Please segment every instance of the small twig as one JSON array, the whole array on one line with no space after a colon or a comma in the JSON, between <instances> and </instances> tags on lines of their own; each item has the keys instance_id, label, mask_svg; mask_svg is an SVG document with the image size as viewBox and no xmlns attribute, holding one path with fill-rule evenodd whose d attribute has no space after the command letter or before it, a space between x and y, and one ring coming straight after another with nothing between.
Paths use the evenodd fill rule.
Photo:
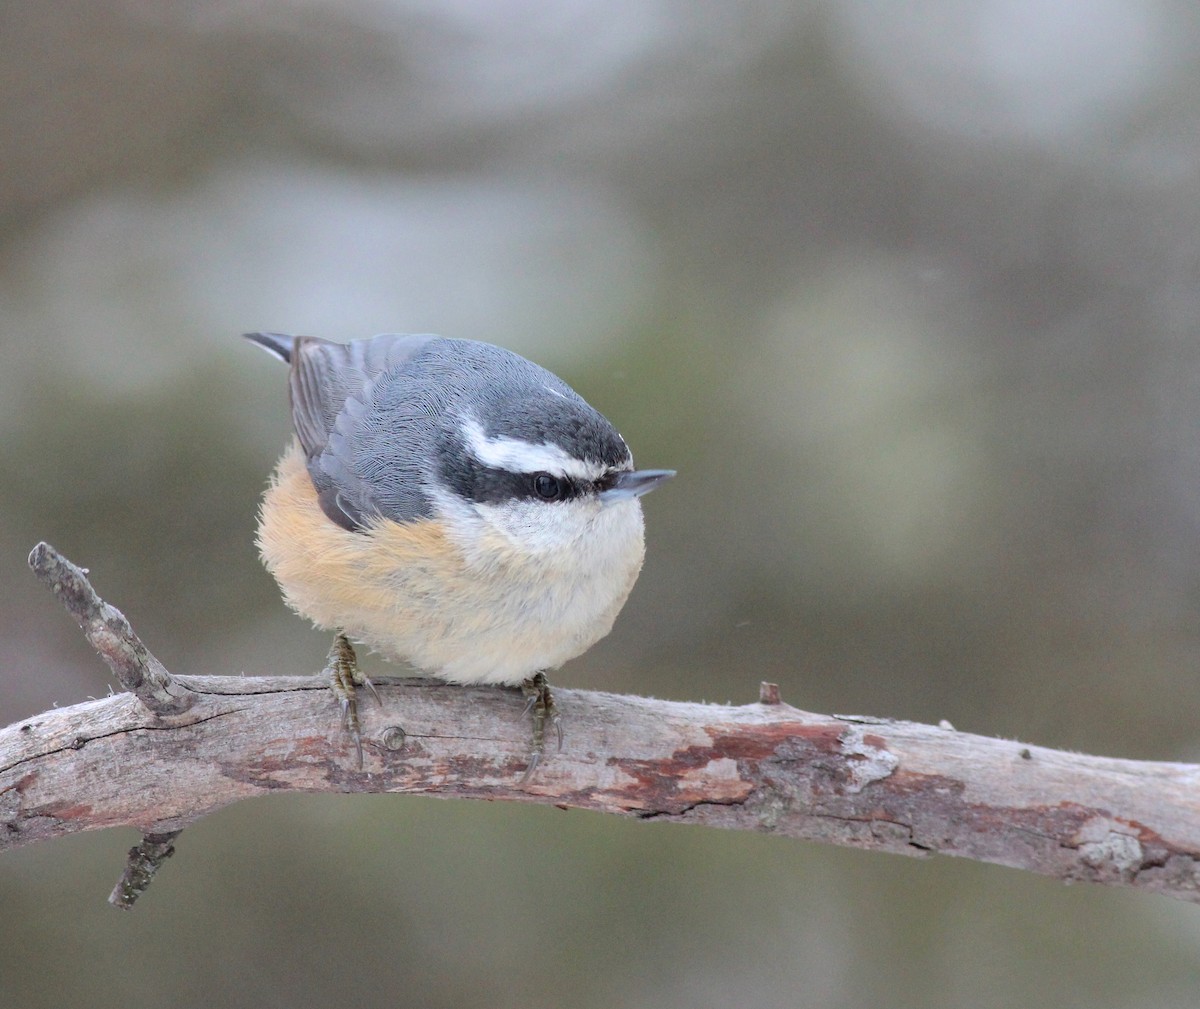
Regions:
<instances>
[{"instance_id":1,"label":"small twig","mask_svg":"<svg viewBox=\"0 0 1200 1009\"><path fill-rule=\"evenodd\" d=\"M104 660L122 685L131 692L149 709L159 715L174 715L187 710L194 702L194 695L177 682L161 663L149 651L134 632L123 614L100 598L89 582L86 570L74 565L49 544L41 542L31 551L28 563L38 578L49 586L79 625L89 642Z\"/></svg>"},{"instance_id":2,"label":"small twig","mask_svg":"<svg viewBox=\"0 0 1200 1009\"><path fill-rule=\"evenodd\" d=\"M767 681L763 681L760 685L759 698L759 703L765 705L778 705L782 703L780 688L778 684Z\"/></svg>"},{"instance_id":3,"label":"small twig","mask_svg":"<svg viewBox=\"0 0 1200 1009\"><path fill-rule=\"evenodd\" d=\"M176 852L172 844L182 831L178 830L159 834L145 834L140 844L130 849L125 871L108 898L110 904L121 909L131 909L140 895L146 891L162 863Z\"/></svg>"}]
</instances>

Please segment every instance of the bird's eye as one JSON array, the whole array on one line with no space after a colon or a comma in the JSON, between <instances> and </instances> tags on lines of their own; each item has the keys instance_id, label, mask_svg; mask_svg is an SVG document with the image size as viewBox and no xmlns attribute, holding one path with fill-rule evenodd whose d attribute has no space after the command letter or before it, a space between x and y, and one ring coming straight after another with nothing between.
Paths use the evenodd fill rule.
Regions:
<instances>
[{"instance_id":1,"label":"bird's eye","mask_svg":"<svg viewBox=\"0 0 1200 1009\"><path fill-rule=\"evenodd\" d=\"M565 487L563 481L548 473L537 473L533 480L533 487L536 494L543 500L552 501L562 498L565 493Z\"/></svg>"}]
</instances>

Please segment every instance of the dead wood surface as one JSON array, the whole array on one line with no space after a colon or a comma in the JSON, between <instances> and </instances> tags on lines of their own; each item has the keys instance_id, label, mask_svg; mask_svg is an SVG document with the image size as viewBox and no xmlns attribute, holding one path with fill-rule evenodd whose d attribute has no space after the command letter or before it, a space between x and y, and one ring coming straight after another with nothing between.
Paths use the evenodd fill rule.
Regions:
<instances>
[{"instance_id":1,"label":"dead wood surface","mask_svg":"<svg viewBox=\"0 0 1200 1009\"><path fill-rule=\"evenodd\" d=\"M530 730L518 690L458 687L427 680L377 680L382 704L362 704L365 764L362 771L324 679L313 677L173 676L159 667L133 691L45 712L0 729L0 847L14 847L86 829L132 825L145 835L126 872L137 878L120 906L132 904L187 823L230 803L274 792L387 792L545 803L640 818L755 831L914 856L941 853L1011 866L1061 879L1125 885L1200 903L1200 765L1113 759L1064 752L932 726L866 717L812 714L779 702L777 689L765 684L759 702L739 706L687 703L564 689L555 690L565 727L565 744L523 785ZM50 549L44 567L65 561ZM148 691L159 700L156 710L140 697ZM89 583L79 605L90 606Z\"/></svg>"}]
</instances>

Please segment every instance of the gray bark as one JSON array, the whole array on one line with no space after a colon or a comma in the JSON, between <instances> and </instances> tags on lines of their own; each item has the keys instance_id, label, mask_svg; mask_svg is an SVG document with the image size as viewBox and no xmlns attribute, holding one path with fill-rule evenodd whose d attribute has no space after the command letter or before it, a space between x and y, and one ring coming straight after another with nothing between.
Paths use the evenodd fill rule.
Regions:
<instances>
[{"instance_id":1,"label":"gray bark","mask_svg":"<svg viewBox=\"0 0 1200 1009\"><path fill-rule=\"evenodd\" d=\"M860 848L921 856L942 853L1010 866L1065 880L1128 886L1200 903L1200 765L1113 759L1069 753L932 726L872 718L808 713L779 702L777 688L764 684L759 702L740 706L684 703L562 689L554 692L565 726L565 745L522 784L531 741L519 690L459 687L426 680L377 680L381 703L363 702L363 770L326 682L316 677L173 676L156 664L152 675L126 674L132 691L36 715L0 730L0 849L83 830L132 825L146 836L131 856L124 906L133 903L185 825L224 805L273 792L389 792L544 803L632 817L764 832ZM42 568L76 583L75 602L85 610L97 601L83 573L48 549ZM103 627L120 624L109 613Z\"/></svg>"}]
</instances>

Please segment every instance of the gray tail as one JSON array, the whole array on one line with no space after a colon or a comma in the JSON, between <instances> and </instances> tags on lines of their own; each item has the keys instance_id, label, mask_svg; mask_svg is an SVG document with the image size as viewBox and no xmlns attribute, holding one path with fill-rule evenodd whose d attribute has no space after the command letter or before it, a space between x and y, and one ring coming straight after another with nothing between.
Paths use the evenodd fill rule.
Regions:
<instances>
[{"instance_id":1,"label":"gray tail","mask_svg":"<svg viewBox=\"0 0 1200 1009\"><path fill-rule=\"evenodd\" d=\"M258 345L273 356L286 363L290 363L297 338L291 335L266 332L252 332L243 334L244 338Z\"/></svg>"}]
</instances>

